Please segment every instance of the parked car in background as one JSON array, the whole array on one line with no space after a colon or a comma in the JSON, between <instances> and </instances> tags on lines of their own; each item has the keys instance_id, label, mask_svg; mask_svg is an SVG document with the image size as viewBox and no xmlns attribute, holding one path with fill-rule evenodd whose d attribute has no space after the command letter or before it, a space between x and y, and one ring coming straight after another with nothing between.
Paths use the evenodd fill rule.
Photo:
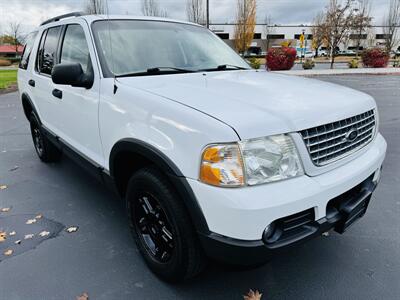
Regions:
<instances>
[{"instance_id":1,"label":"parked car in background","mask_svg":"<svg viewBox=\"0 0 400 300\"><path fill-rule=\"evenodd\" d=\"M64 152L101 179L105 186L110 184L124 201L130 227L138 249L151 270L165 280L176 281L193 277L204 268L207 257L238 265L252 266L263 263L282 250L333 229L341 233L364 215L379 180L387 145L379 130L377 105L372 97L351 89L319 81L251 69L248 64L217 36L200 25L181 21L148 17L83 15L75 13L54 18L43 23L28 42L18 72L18 84L24 113L30 124L33 144L39 158L46 163L59 161ZM352 233L362 232L362 228Z\"/></svg>"}]
</instances>

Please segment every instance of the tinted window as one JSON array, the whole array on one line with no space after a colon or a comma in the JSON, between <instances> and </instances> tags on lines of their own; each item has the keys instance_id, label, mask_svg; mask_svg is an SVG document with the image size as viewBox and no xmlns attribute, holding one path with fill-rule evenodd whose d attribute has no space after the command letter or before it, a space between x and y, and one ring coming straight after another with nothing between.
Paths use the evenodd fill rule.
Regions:
<instances>
[{"instance_id":1,"label":"tinted window","mask_svg":"<svg viewBox=\"0 0 400 300\"><path fill-rule=\"evenodd\" d=\"M57 48L58 41L61 27L57 26L59 27L54 27L50 28L43 34L42 39L41 46L39 52L39 62L38 67L40 73L48 74L50 75L54 65Z\"/></svg>"},{"instance_id":2,"label":"tinted window","mask_svg":"<svg viewBox=\"0 0 400 300\"><path fill-rule=\"evenodd\" d=\"M27 69L29 61L30 56L35 39L37 35L37 32L33 32L28 35L26 44L25 45L21 60L19 67L19 68L23 69Z\"/></svg>"},{"instance_id":3,"label":"tinted window","mask_svg":"<svg viewBox=\"0 0 400 300\"><path fill-rule=\"evenodd\" d=\"M84 72L86 72L88 68L90 59L89 51L88 46L83 29L80 25L69 25L67 28L64 39L62 47L61 58L61 63L80 63Z\"/></svg>"}]
</instances>

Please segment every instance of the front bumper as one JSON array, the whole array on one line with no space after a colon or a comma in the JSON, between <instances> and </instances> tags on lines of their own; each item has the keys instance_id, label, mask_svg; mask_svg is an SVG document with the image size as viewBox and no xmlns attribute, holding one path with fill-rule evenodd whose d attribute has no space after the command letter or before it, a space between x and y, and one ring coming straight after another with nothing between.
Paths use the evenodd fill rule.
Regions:
<instances>
[{"instance_id":1,"label":"front bumper","mask_svg":"<svg viewBox=\"0 0 400 300\"><path fill-rule=\"evenodd\" d=\"M332 229L340 233L345 232L351 225L365 214L373 192L378 184L375 180L376 174L379 170L355 187L341 195L330 200L327 206L327 215L319 220L314 220L314 214L312 209L306 210L287 217L276 220L275 233L268 237L264 235L261 241L246 241L229 238L213 233L206 235L200 235L200 239L204 249L209 257L232 264L251 265L262 263L266 261L273 255L290 246L297 245L322 234Z\"/></svg>"}]
</instances>

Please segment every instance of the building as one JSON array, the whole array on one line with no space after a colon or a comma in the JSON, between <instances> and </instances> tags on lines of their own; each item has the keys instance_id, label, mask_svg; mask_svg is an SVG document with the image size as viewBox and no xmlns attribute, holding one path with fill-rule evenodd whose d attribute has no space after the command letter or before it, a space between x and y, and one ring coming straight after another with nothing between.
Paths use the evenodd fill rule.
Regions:
<instances>
[{"instance_id":1,"label":"building","mask_svg":"<svg viewBox=\"0 0 400 300\"><path fill-rule=\"evenodd\" d=\"M256 25L254 39L249 50L250 53L260 54L266 52L269 47L280 46L284 42L291 41L293 47L299 47L300 45L299 41L300 35L304 32L306 37L305 44L306 48L311 49L312 47L312 25L276 25L272 26L260 25ZM385 34L382 26L372 26L368 31L360 35L360 50L370 47L381 46L385 46ZM234 46L234 24L210 24L210 29L233 48ZM358 34L353 33L348 40L340 45L338 50L355 50L357 46ZM398 44L395 49L400 46Z\"/></svg>"},{"instance_id":2,"label":"building","mask_svg":"<svg viewBox=\"0 0 400 300\"><path fill-rule=\"evenodd\" d=\"M24 48L24 46L20 45L19 45L17 49L17 54L16 51L16 46L12 45L0 45L0 57L10 57L21 56Z\"/></svg>"}]
</instances>

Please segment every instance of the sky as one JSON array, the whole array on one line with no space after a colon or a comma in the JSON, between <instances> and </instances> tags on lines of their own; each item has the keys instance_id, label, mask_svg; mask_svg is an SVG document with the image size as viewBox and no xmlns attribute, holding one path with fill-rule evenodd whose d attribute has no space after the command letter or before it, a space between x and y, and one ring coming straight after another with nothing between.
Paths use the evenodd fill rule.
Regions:
<instances>
[{"instance_id":1,"label":"sky","mask_svg":"<svg viewBox=\"0 0 400 300\"><path fill-rule=\"evenodd\" d=\"M74 11L80 11L85 7L86 0L0 0L0 34L8 31L9 22L21 22L23 32L28 32L32 30L43 21L54 16ZM257 0L257 21L261 24L264 20L266 15L270 15L274 24L287 25L291 25L310 24L316 14L324 9L329 0ZM236 10L236 0L210 0L210 16L211 22L217 23L234 22ZM141 10L141 0L107 0L110 14L119 14L142 15ZM185 20L186 16L185 6L187 0L158 0L160 7L167 10L169 18ZM371 6L371 15L373 18L373 24L378 25L382 24L384 16L388 11L390 0L370 0Z\"/></svg>"}]
</instances>

